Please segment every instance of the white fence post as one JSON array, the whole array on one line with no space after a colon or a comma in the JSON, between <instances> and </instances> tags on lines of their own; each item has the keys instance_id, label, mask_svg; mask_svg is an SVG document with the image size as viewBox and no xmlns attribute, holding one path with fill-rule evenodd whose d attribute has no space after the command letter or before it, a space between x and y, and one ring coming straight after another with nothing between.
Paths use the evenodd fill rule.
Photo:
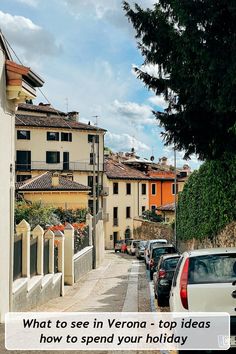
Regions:
<instances>
[{"instance_id":1,"label":"white fence post","mask_svg":"<svg viewBox=\"0 0 236 354\"><path fill-rule=\"evenodd\" d=\"M65 249L63 250L65 251L64 258L64 278L65 284L69 285L73 285L74 283L74 227L70 224L68 222L64 230L65 239L64 242Z\"/></svg>"},{"instance_id":2,"label":"white fence post","mask_svg":"<svg viewBox=\"0 0 236 354\"><path fill-rule=\"evenodd\" d=\"M30 231L31 229L29 224L24 220L23 220L16 226L16 230L17 234L18 235L22 234L22 276L25 277L30 278Z\"/></svg>"},{"instance_id":3,"label":"white fence post","mask_svg":"<svg viewBox=\"0 0 236 354\"><path fill-rule=\"evenodd\" d=\"M44 232L43 228L39 225L38 225L34 228L33 233L33 238L37 238L37 274L42 275L44 274L44 266L43 268L44 262L44 243L43 236Z\"/></svg>"},{"instance_id":4,"label":"white fence post","mask_svg":"<svg viewBox=\"0 0 236 354\"><path fill-rule=\"evenodd\" d=\"M49 240L49 273L54 273L54 237L55 237L53 232L50 230L49 230L45 233L44 238Z\"/></svg>"},{"instance_id":5,"label":"white fence post","mask_svg":"<svg viewBox=\"0 0 236 354\"><path fill-rule=\"evenodd\" d=\"M62 273L61 293L62 296L64 296L64 234L60 231L56 231L55 234L55 240L58 241L59 241L58 248L58 271Z\"/></svg>"}]
</instances>

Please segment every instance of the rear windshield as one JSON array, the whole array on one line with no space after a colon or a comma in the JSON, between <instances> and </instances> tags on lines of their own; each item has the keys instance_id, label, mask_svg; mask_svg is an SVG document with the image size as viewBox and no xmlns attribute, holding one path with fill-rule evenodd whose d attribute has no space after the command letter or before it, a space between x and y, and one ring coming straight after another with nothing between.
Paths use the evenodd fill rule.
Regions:
<instances>
[{"instance_id":1,"label":"rear windshield","mask_svg":"<svg viewBox=\"0 0 236 354\"><path fill-rule=\"evenodd\" d=\"M133 247L135 247L136 248L139 244L140 241L134 241L133 243Z\"/></svg>"},{"instance_id":2,"label":"rear windshield","mask_svg":"<svg viewBox=\"0 0 236 354\"><path fill-rule=\"evenodd\" d=\"M159 248L155 248L153 249L153 253L152 255L154 259L156 259L160 257L161 255L166 254L171 254L176 253L176 249L173 247L163 247Z\"/></svg>"},{"instance_id":3,"label":"rear windshield","mask_svg":"<svg viewBox=\"0 0 236 354\"><path fill-rule=\"evenodd\" d=\"M180 257L178 257L174 258L166 259L163 264L163 267L167 270L174 270L176 267Z\"/></svg>"},{"instance_id":4,"label":"rear windshield","mask_svg":"<svg viewBox=\"0 0 236 354\"><path fill-rule=\"evenodd\" d=\"M225 283L232 282L236 280L236 254L217 254L215 255L209 255L194 257L190 257L189 272L189 277L188 284L213 283Z\"/></svg>"}]
</instances>

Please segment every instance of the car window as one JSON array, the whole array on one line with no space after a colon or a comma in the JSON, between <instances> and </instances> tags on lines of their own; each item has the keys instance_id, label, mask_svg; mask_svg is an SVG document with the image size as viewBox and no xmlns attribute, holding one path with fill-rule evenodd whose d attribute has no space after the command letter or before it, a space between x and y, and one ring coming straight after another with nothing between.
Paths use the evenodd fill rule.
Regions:
<instances>
[{"instance_id":1,"label":"car window","mask_svg":"<svg viewBox=\"0 0 236 354\"><path fill-rule=\"evenodd\" d=\"M177 278L180 270L181 265L183 261L184 257L181 257L178 262L176 267L173 279L172 286L175 287L176 285Z\"/></svg>"},{"instance_id":2,"label":"car window","mask_svg":"<svg viewBox=\"0 0 236 354\"><path fill-rule=\"evenodd\" d=\"M176 257L174 258L175 257L164 260L163 268L165 268L167 270L174 270L176 267L180 257Z\"/></svg>"},{"instance_id":3,"label":"car window","mask_svg":"<svg viewBox=\"0 0 236 354\"><path fill-rule=\"evenodd\" d=\"M173 247L163 247L159 248L154 248L152 252L152 258L159 258L161 255L166 254L176 253L176 249Z\"/></svg>"},{"instance_id":4,"label":"car window","mask_svg":"<svg viewBox=\"0 0 236 354\"><path fill-rule=\"evenodd\" d=\"M236 254L217 254L213 255L208 255L193 257L190 258L189 271L188 284L212 283L227 283L232 282L236 280Z\"/></svg>"}]
</instances>

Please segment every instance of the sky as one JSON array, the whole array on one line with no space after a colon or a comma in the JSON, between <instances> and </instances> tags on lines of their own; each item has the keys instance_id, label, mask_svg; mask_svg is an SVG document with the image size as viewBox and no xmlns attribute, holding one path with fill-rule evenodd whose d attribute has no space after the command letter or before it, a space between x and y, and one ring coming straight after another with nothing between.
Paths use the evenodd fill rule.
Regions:
<instances>
[{"instance_id":1,"label":"sky","mask_svg":"<svg viewBox=\"0 0 236 354\"><path fill-rule=\"evenodd\" d=\"M173 148L164 146L161 136L161 129L158 125L152 112L154 110L162 110L167 106L162 96L157 96L146 88L142 82L135 76L133 66L140 67L143 63L143 59L137 47L134 30L124 13L121 0L0 0L0 28L24 66L29 66L43 78L45 83L42 89L43 95L39 92L35 104L42 102L46 103L45 96L53 107L63 111L78 111L81 122L97 123L99 127L106 128L105 145L115 151L130 151L133 146L139 156L149 158L154 155L156 161L163 156L168 157L168 162L173 164ZM182 158L185 152L177 152L177 165L181 166L187 162L194 170L198 168L200 163L194 155L186 162ZM156 0L137 0L136 2L143 8L151 7Z\"/></svg>"}]
</instances>

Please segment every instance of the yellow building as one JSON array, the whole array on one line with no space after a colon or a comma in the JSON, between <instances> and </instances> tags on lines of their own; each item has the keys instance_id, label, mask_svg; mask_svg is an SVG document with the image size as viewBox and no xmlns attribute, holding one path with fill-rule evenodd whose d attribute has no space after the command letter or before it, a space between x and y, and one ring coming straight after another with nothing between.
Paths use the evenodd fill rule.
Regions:
<instances>
[{"instance_id":1,"label":"yellow building","mask_svg":"<svg viewBox=\"0 0 236 354\"><path fill-rule=\"evenodd\" d=\"M58 173L48 172L44 173L25 181L16 183L16 190L18 197L23 196L24 200L32 202L40 201L44 205L48 205L65 209L86 209L88 205L88 196L90 188L68 179L62 176Z\"/></svg>"},{"instance_id":2,"label":"yellow building","mask_svg":"<svg viewBox=\"0 0 236 354\"><path fill-rule=\"evenodd\" d=\"M104 212L105 238L105 245L106 249L112 249L116 240L128 238L133 238L133 218L142 214L142 212L148 209L148 178L144 173L137 170L111 158L105 159L104 190L104 194L108 195L104 199L104 203L103 208Z\"/></svg>"},{"instance_id":3,"label":"yellow building","mask_svg":"<svg viewBox=\"0 0 236 354\"><path fill-rule=\"evenodd\" d=\"M79 122L78 112L70 112L67 114L57 110L46 104L39 104L38 106L30 104L21 104L16 115L16 173L18 182L34 177L45 171L58 171L62 176L84 185L92 187L93 181L93 153L92 148L94 139L96 156L95 165L98 184L102 186L98 189L102 192L103 170L104 162L103 158L105 130L91 125ZM87 207L92 208L92 199L89 198ZM102 204L102 196L100 198L99 208Z\"/></svg>"}]
</instances>

